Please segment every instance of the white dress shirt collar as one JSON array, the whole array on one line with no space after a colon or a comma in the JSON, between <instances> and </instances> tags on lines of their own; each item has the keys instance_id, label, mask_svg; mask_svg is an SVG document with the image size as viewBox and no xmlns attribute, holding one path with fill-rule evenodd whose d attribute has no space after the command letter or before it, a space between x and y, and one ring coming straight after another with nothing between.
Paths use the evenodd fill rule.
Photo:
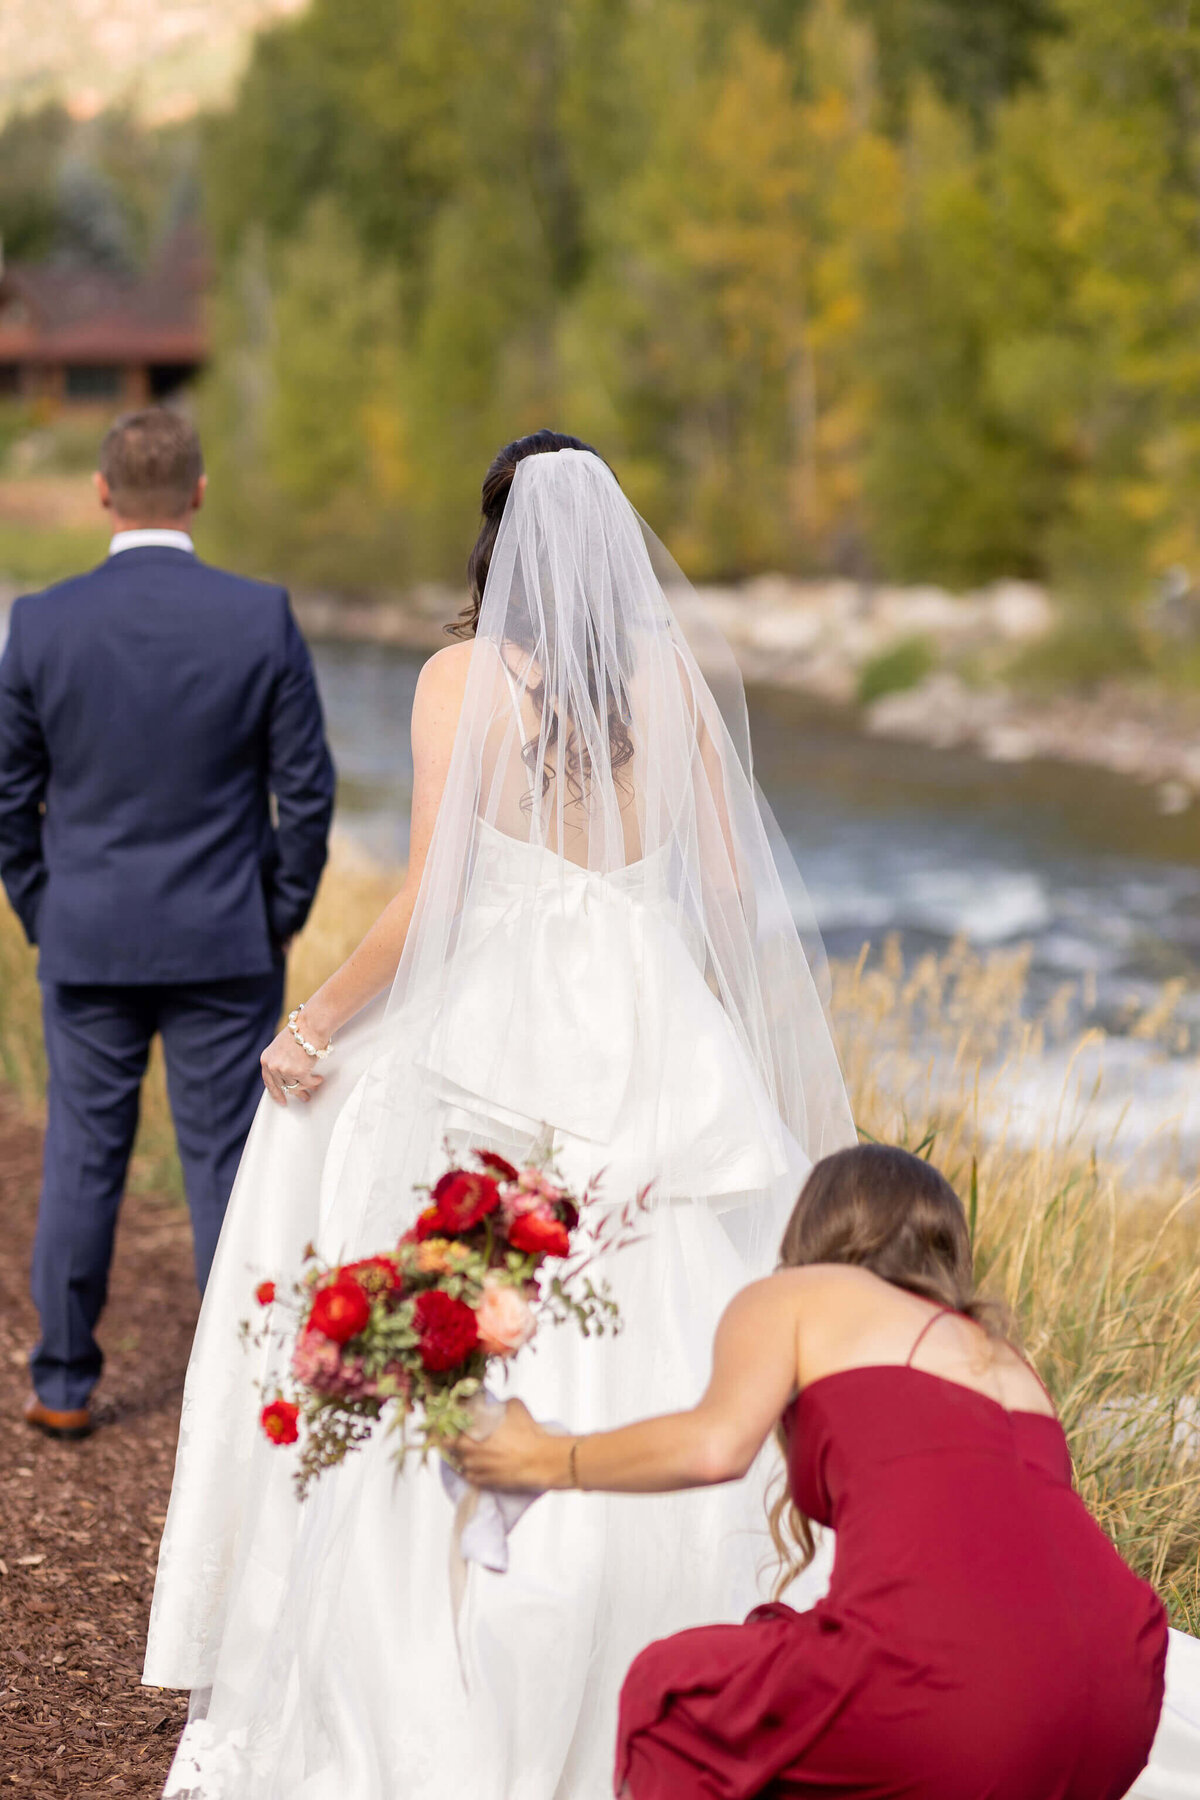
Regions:
<instances>
[{"instance_id":1,"label":"white dress shirt collar","mask_svg":"<svg viewBox=\"0 0 1200 1800\"><path fill-rule=\"evenodd\" d=\"M112 556L126 550L153 547L169 548L194 555L194 545L191 536L185 531L163 528L149 528L119 531L111 538L108 555Z\"/></svg>"}]
</instances>

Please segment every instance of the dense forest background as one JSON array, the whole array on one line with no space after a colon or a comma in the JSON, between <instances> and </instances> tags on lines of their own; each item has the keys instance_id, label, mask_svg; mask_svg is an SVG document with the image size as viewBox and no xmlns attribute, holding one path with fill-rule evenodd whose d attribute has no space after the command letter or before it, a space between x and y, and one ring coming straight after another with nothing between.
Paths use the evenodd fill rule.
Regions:
<instances>
[{"instance_id":1,"label":"dense forest background","mask_svg":"<svg viewBox=\"0 0 1200 1800\"><path fill-rule=\"evenodd\" d=\"M223 552L315 582L367 588L459 574L485 463L509 436L549 423L593 440L694 577L724 579L771 568L974 585L1005 574L1044 578L1077 604L1107 658L1128 654L1129 624L1180 571L1200 570L1200 8L1187 0L505 0L314 0L307 13L262 35L231 109L174 133L101 132L108 208L73 203L78 221L109 220L107 254L130 254L182 204L204 205L218 268L215 363L199 400L213 474L211 527ZM64 232L62 174L38 224L38 132L58 115L17 119L0 138L0 214L26 195L25 238Z\"/></svg>"}]
</instances>

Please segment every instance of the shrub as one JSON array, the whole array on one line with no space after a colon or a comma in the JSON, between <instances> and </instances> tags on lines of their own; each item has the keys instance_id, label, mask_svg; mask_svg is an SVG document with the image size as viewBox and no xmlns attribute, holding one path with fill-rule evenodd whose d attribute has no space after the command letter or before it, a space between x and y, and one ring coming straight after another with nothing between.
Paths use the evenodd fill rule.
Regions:
<instances>
[{"instance_id":1,"label":"shrub","mask_svg":"<svg viewBox=\"0 0 1200 1800\"><path fill-rule=\"evenodd\" d=\"M930 641L925 636L909 636L864 662L858 674L857 693L859 704L865 706L886 694L910 689L919 685L937 666L937 654Z\"/></svg>"}]
</instances>

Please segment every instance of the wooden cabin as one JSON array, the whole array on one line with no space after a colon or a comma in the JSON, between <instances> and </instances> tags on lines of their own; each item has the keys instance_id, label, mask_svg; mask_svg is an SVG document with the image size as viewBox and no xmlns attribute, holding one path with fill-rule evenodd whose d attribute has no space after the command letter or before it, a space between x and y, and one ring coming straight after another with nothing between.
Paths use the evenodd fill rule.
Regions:
<instances>
[{"instance_id":1,"label":"wooden cabin","mask_svg":"<svg viewBox=\"0 0 1200 1800\"><path fill-rule=\"evenodd\" d=\"M128 410L164 399L179 390L202 368L208 352L203 299L208 270L202 242L197 232L186 228L174 236L149 271L139 277L57 263L0 265L0 402L12 399L41 404L54 412L64 407L95 407L110 411Z\"/></svg>"}]
</instances>

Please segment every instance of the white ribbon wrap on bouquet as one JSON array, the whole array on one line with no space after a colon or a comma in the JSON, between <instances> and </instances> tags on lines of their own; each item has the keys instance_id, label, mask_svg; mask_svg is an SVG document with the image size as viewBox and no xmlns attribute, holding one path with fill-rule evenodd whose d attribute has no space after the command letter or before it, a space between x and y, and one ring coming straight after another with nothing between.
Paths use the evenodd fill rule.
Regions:
<instances>
[{"instance_id":1,"label":"white ribbon wrap on bouquet","mask_svg":"<svg viewBox=\"0 0 1200 1800\"><path fill-rule=\"evenodd\" d=\"M443 1457L439 1466L443 1487L456 1509L456 1523L452 1549L452 1588L465 1581L465 1565L473 1562L492 1572L506 1573L509 1562L508 1537L526 1511L540 1496L540 1491L512 1491L476 1488ZM475 1421L468 1435L482 1442L498 1427L505 1415L505 1403L485 1388L477 1397L471 1408ZM560 1428L552 1424L546 1428L556 1432Z\"/></svg>"},{"instance_id":2,"label":"white ribbon wrap on bouquet","mask_svg":"<svg viewBox=\"0 0 1200 1800\"><path fill-rule=\"evenodd\" d=\"M506 1574L509 1564L509 1534L541 1494L541 1490L523 1491L480 1489L469 1482L443 1457L440 1466L443 1488L456 1509L450 1547L449 1582L459 1665L465 1686L470 1684L461 1641L461 1619L471 1562L495 1574ZM491 1435L505 1417L505 1404L485 1388L471 1405L475 1421L468 1435L481 1440ZM562 1428L550 1423L547 1429L557 1431Z\"/></svg>"}]
</instances>

